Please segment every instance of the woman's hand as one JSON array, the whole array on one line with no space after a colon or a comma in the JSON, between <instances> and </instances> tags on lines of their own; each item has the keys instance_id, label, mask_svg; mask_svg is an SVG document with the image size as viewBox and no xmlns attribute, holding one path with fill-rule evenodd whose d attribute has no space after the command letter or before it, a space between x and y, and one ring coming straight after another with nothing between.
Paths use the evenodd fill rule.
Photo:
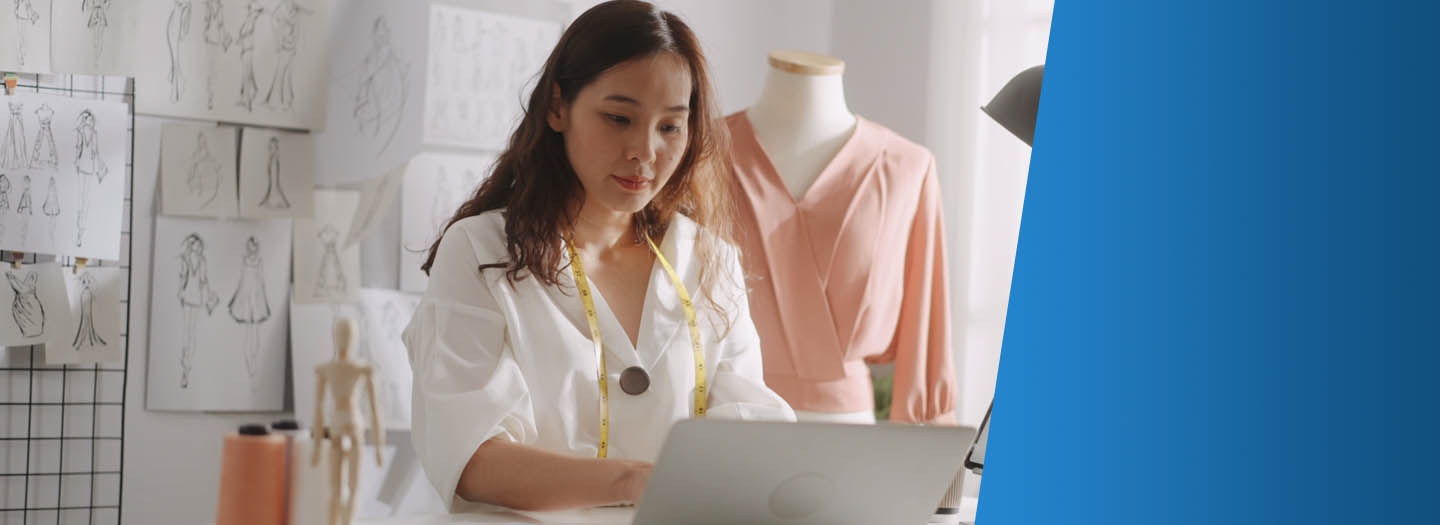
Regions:
<instances>
[{"instance_id":1,"label":"woman's hand","mask_svg":"<svg viewBox=\"0 0 1440 525\"><path fill-rule=\"evenodd\" d=\"M644 492L654 466L648 462L626 460L622 464L623 470L617 481L616 486L618 497L623 501L638 504Z\"/></svg>"}]
</instances>

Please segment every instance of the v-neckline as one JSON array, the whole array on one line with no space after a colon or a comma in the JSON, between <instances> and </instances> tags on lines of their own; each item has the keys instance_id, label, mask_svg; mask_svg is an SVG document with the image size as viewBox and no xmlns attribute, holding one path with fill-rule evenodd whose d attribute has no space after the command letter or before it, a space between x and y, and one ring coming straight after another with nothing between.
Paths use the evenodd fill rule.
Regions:
<instances>
[{"instance_id":1,"label":"v-neckline","mask_svg":"<svg viewBox=\"0 0 1440 525\"><path fill-rule=\"evenodd\" d=\"M647 279L640 320L636 340L631 339L598 286L591 279L590 286L595 302L603 339L603 345L609 354L649 369L657 358L664 353L664 346L672 339L678 323L672 322L664 323L673 326L661 327L661 310L679 306L679 298L675 300L674 305L666 304L659 294L665 286L673 286L658 259L653 256L650 271ZM675 234L679 221L673 221L670 228L656 246L664 254L671 239ZM656 348L652 356L643 356L640 349L652 346ZM672 255L666 256L678 265L678 247L672 247ZM567 271L571 285L575 284L572 273ZM625 346L612 345L606 341L620 342ZM622 355L622 347L630 351ZM620 333L618 338L609 334Z\"/></svg>"},{"instance_id":2,"label":"v-neckline","mask_svg":"<svg viewBox=\"0 0 1440 525\"><path fill-rule=\"evenodd\" d=\"M865 122L864 118L859 115L854 115L856 120L850 134L833 156L829 159L816 177L797 200L775 166L772 158L759 138L748 115L749 108L737 113L746 128L748 139L756 151L768 183L779 187L792 206L803 209L815 199L821 187L828 184L840 160L848 155L855 148Z\"/></svg>"}]
</instances>

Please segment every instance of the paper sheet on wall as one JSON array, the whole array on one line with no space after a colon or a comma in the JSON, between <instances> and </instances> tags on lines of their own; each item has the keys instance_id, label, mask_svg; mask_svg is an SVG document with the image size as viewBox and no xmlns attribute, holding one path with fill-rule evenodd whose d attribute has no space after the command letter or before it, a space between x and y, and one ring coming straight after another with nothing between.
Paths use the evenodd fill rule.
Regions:
<instances>
[{"instance_id":1,"label":"paper sheet on wall","mask_svg":"<svg viewBox=\"0 0 1440 525\"><path fill-rule=\"evenodd\" d=\"M0 15L0 71L5 71L46 74L51 72L50 48L51 32L51 0L11 0L1 4Z\"/></svg>"},{"instance_id":2,"label":"paper sheet on wall","mask_svg":"<svg viewBox=\"0 0 1440 525\"><path fill-rule=\"evenodd\" d=\"M331 64L328 90L325 132L317 135L317 185L339 185L371 180L404 164L418 151L422 133L426 11L413 3L382 0L352 0L334 11Z\"/></svg>"},{"instance_id":3,"label":"paper sheet on wall","mask_svg":"<svg viewBox=\"0 0 1440 525\"><path fill-rule=\"evenodd\" d=\"M129 118L126 104L37 94L19 94L3 98L5 107L3 140L0 144L0 249L118 260L125 189L124 172L129 145L126 137Z\"/></svg>"},{"instance_id":4,"label":"paper sheet on wall","mask_svg":"<svg viewBox=\"0 0 1440 525\"><path fill-rule=\"evenodd\" d=\"M60 266L53 263L25 265L17 269L6 266L2 270L5 276L7 294L0 294L0 345L13 346L43 344L48 345L66 345L74 327L66 293L64 277Z\"/></svg>"},{"instance_id":5,"label":"paper sheet on wall","mask_svg":"<svg viewBox=\"0 0 1440 525\"><path fill-rule=\"evenodd\" d=\"M366 182L361 187L360 200L344 244L345 249L355 246L384 221L394 201L399 195L408 163Z\"/></svg>"},{"instance_id":6,"label":"paper sheet on wall","mask_svg":"<svg viewBox=\"0 0 1440 525\"><path fill-rule=\"evenodd\" d=\"M137 43L136 84L137 113L300 129L321 129L324 122L329 0L277 0L269 3L256 0L154 0L141 3L140 17L152 30L142 32Z\"/></svg>"},{"instance_id":7,"label":"paper sheet on wall","mask_svg":"<svg viewBox=\"0 0 1440 525\"><path fill-rule=\"evenodd\" d=\"M51 5L52 35L59 36L48 41L53 71L60 73L126 76L134 76L134 42L138 39L137 22L141 2L134 0L60 0Z\"/></svg>"},{"instance_id":8,"label":"paper sheet on wall","mask_svg":"<svg viewBox=\"0 0 1440 525\"><path fill-rule=\"evenodd\" d=\"M161 210L164 215L203 217L234 217L238 215L236 144L238 127L166 122L162 132L161 159Z\"/></svg>"},{"instance_id":9,"label":"paper sheet on wall","mask_svg":"<svg viewBox=\"0 0 1440 525\"><path fill-rule=\"evenodd\" d=\"M295 303L343 303L353 301L358 297L360 274L360 247L341 248L359 201L359 193L351 190L316 190L314 218L294 220L294 233Z\"/></svg>"},{"instance_id":10,"label":"paper sheet on wall","mask_svg":"<svg viewBox=\"0 0 1440 525\"><path fill-rule=\"evenodd\" d=\"M409 165L405 175L402 202L400 290L418 293L424 292L428 278L420 268L428 254L428 250L461 204L470 197L478 186L488 175L495 157L486 155L427 154L418 155Z\"/></svg>"},{"instance_id":11,"label":"paper sheet on wall","mask_svg":"<svg viewBox=\"0 0 1440 525\"><path fill-rule=\"evenodd\" d=\"M243 128L241 135L239 171L240 216L254 218L274 218L285 217L308 218L314 215L314 138L308 134L290 133L258 128Z\"/></svg>"},{"instance_id":12,"label":"paper sheet on wall","mask_svg":"<svg viewBox=\"0 0 1440 525\"><path fill-rule=\"evenodd\" d=\"M126 288L128 283L126 270L118 267L89 267L81 270L63 270L68 292L69 306L74 326L66 335L66 341L62 344L47 344L44 351L45 364L78 364L108 362L113 363L123 363L125 356L125 341L122 336L125 311Z\"/></svg>"},{"instance_id":13,"label":"paper sheet on wall","mask_svg":"<svg viewBox=\"0 0 1440 525\"><path fill-rule=\"evenodd\" d=\"M407 354L400 336L418 304L419 297L390 290L364 289L359 292L359 299L353 302L338 304L291 304L291 354L297 420L313 425L316 402L315 391L315 367L334 358L335 352L332 328L338 319L347 318L356 323L361 339L352 354L352 359L371 364L375 371L376 404L386 430L406 430L410 429L412 377ZM332 407L326 405L326 418L330 418ZM368 422L369 413L365 412L362 417Z\"/></svg>"},{"instance_id":14,"label":"paper sheet on wall","mask_svg":"<svg viewBox=\"0 0 1440 525\"><path fill-rule=\"evenodd\" d=\"M147 408L151 410L276 411L283 409L290 277L291 224L289 220L224 221L166 217L156 217L150 321L150 354L147 381Z\"/></svg>"},{"instance_id":15,"label":"paper sheet on wall","mask_svg":"<svg viewBox=\"0 0 1440 525\"><path fill-rule=\"evenodd\" d=\"M518 121L544 63L560 36L561 25L553 21L515 16L433 3L430 9L428 66L425 93L425 118L424 135L426 143L467 148L501 150Z\"/></svg>"}]
</instances>

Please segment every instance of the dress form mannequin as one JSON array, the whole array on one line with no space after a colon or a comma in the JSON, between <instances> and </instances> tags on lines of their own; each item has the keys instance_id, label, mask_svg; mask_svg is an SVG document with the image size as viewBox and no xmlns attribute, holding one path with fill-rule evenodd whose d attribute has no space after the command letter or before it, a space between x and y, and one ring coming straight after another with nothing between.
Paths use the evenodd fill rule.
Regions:
<instances>
[{"instance_id":1,"label":"dress form mannequin","mask_svg":"<svg viewBox=\"0 0 1440 525\"><path fill-rule=\"evenodd\" d=\"M857 118L848 108L844 97L843 78L844 63L837 58L796 51L772 51L768 58L770 68L759 99L746 111L746 116L755 132L756 139L761 145L794 199L801 201L812 184L851 137L856 129ZM831 413L794 410L801 422L875 423L874 413L868 411Z\"/></svg>"},{"instance_id":2,"label":"dress form mannequin","mask_svg":"<svg viewBox=\"0 0 1440 525\"><path fill-rule=\"evenodd\" d=\"M837 58L796 51L772 51L768 58L770 69L758 100L745 113L755 131L755 135L794 198L800 200L824 168L852 135L856 126L856 116L849 111L844 97L843 80L844 63Z\"/></svg>"}]
</instances>

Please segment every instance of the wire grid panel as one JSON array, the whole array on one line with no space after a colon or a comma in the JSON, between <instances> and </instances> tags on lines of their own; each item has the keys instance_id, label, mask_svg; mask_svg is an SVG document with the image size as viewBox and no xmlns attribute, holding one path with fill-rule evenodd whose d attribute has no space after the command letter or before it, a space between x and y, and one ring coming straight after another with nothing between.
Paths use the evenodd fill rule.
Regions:
<instances>
[{"instance_id":1,"label":"wire grid panel","mask_svg":"<svg viewBox=\"0 0 1440 525\"><path fill-rule=\"evenodd\" d=\"M83 365L44 365L44 346L7 347L0 351L0 525L63 524L119 524L121 506L126 370L124 362ZM133 81L127 78L77 75L20 75L16 94L35 93L66 96L78 99L124 102L130 105L127 139L121 261L88 261L87 265L124 268L126 283L124 328L121 334L128 362L130 302L129 298L133 180ZM27 264L59 261L65 267L74 267L75 258L28 254L23 260Z\"/></svg>"}]
</instances>

